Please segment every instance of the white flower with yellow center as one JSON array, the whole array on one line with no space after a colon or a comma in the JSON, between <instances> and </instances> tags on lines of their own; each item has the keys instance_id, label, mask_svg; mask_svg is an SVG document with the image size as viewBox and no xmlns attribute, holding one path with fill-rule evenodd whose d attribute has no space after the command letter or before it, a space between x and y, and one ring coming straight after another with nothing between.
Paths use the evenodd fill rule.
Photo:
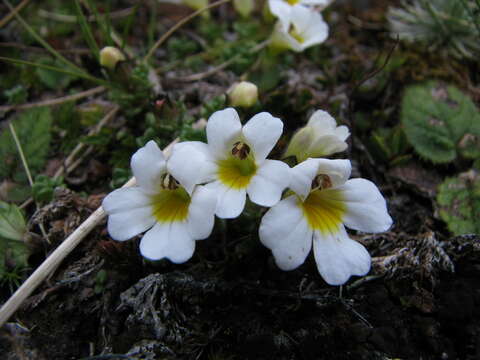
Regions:
<instances>
[{"instance_id":1,"label":"white flower with yellow center","mask_svg":"<svg viewBox=\"0 0 480 360\"><path fill-rule=\"evenodd\" d=\"M283 124L281 120L265 112L259 113L253 117L242 127L238 114L232 107L212 114L208 121L206 129L208 144L200 142L187 142L175 145L168 166L172 173L176 172L178 180L184 183L187 189L197 183L207 183L206 187L216 193L218 199L216 211L217 216L223 218L233 218L238 216L244 208L247 194L252 202L262 206L272 206L280 200L282 192L289 184L290 167L281 161L266 159L281 135L283 130Z\"/></svg>"},{"instance_id":2,"label":"white flower with yellow center","mask_svg":"<svg viewBox=\"0 0 480 360\"><path fill-rule=\"evenodd\" d=\"M307 48L324 42L328 36L328 26L324 21L321 14L301 5L296 5L291 8L288 27L285 27L285 22L279 21L276 25L271 40L270 46L275 49L289 49L298 52L302 52Z\"/></svg>"},{"instance_id":3,"label":"white flower with yellow center","mask_svg":"<svg viewBox=\"0 0 480 360\"><path fill-rule=\"evenodd\" d=\"M320 6L324 7L329 4L329 0L269 0L268 2L269 8L271 13L278 18L282 26L285 31L289 28L292 18L292 10L296 5L303 6L311 7L316 6Z\"/></svg>"},{"instance_id":4,"label":"white flower with yellow center","mask_svg":"<svg viewBox=\"0 0 480 360\"><path fill-rule=\"evenodd\" d=\"M213 229L216 200L215 194L203 186L189 187L188 192L183 186L181 182L177 181L173 172L167 172L167 162L163 154L154 141L150 141L133 155L131 161L131 167L138 186L118 189L107 195L101 204L108 215L108 231L113 240L124 241L147 230L140 242L140 251L143 256L152 260L167 258L175 263L183 263L192 257L195 247L195 240L206 239Z\"/></svg>"},{"instance_id":5,"label":"white flower with yellow center","mask_svg":"<svg viewBox=\"0 0 480 360\"><path fill-rule=\"evenodd\" d=\"M306 126L297 131L291 140L284 155L286 157L295 156L299 163L304 161L309 158L315 158L324 157L347 149L347 143L345 142L350 133L347 127L343 125L338 127L334 118L325 111L321 110L317 110L310 118Z\"/></svg>"},{"instance_id":6,"label":"white flower with yellow center","mask_svg":"<svg viewBox=\"0 0 480 360\"><path fill-rule=\"evenodd\" d=\"M284 270L292 270L303 264L313 245L313 251L318 270L325 281L331 285L340 285L346 282L351 275L363 276L370 270L371 258L364 246L349 238L344 226L365 232L383 232L390 228L392 220L388 213L385 200L375 185L371 182L362 178L348 180L351 170L350 160L309 159L291 169L291 179L290 188L294 193L281 201L267 212L262 219L259 232L261 242L271 250L278 266Z\"/></svg>"}]
</instances>

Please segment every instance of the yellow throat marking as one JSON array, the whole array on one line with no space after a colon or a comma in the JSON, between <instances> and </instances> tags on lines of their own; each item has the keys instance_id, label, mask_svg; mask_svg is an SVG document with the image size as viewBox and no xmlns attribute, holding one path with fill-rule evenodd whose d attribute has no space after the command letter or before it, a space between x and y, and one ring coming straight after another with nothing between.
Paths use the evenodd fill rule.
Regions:
<instances>
[{"instance_id":1,"label":"yellow throat marking","mask_svg":"<svg viewBox=\"0 0 480 360\"><path fill-rule=\"evenodd\" d=\"M324 234L333 234L339 231L343 217L346 211L346 207L344 201L341 191L334 189L324 189L322 190L316 190L312 191L301 205L301 207L309 225L313 230L317 230Z\"/></svg>"},{"instance_id":2,"label":"yellow throat marking","mask_svg":"<svg viewBox=\"0 0 480 360\"><path fill-rule=\"evenodd\" d=\"M285 1L291 5L294 5L298 3L300 1L298 0L287 0Z\"/></svg>"},{"instance_id":3,"label":"yellow throat marking","mask_svg":"<svg viewBox=\"0 0 480 360\"><path fill-rule=\"evenodd\" d=\"M232 156L228 158L217 162L218 167L217 174L219 180L225 185L230 188L237 189L237 190L246 188L257 171L257 167L252 157L250 156L244 159L238 158Z\"/></svg>"},{"instance_id":4,"label":"yellow throat marking","mask_svg":"<svg viewBox=\"0 0 480 360\"><path fill-rule=\"evenodd\" d=\"M187 192L181 187L174 189L163 189L152 198L152 209L153 215L158 222L163 223L180 222L186 220L191 199Z\"/></svg>"}]
</instances>

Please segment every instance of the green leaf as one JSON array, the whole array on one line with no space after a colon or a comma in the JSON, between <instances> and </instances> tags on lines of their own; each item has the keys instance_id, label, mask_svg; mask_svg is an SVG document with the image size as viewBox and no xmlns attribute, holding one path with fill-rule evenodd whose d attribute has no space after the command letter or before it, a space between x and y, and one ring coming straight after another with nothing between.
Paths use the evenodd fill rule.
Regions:
<instances>
[{"instance_id":1,"label":"green leaf","mask_svg":"<svg viewBox=\"0 0 480 360\"><path fill-rule=\"evenodd\" d=\"M447 224L450 231L457 235L472 233L480 233L480 223L478 220L478 214L480 214L480 176L478 172L473 169L469 171L461 174L458 177L446 179L439 187L439 191L437 197L437 202L440 216Z\"/></svg>"},{"instance_id":2,"label":"green leaf","mask_svg":"<svg viewBox=\"0 0 480 360\"><path fill-rule=\"evenodd\" d=\"M20 209L15 205L6 203L0 200L0 237L10 240L22 241L24 234L26 230L26 223L22 213Z\"/></svg>"},{"instance_id":3,"label":"green leaf","mask_svg":"<svg viewBox=\"0 0 480 360\"><path fill-rule=\"evenodd\" d=\"M412 86L407 89L402 100L401 119L408 140L419 155L435 163L447 163L456 159L458 155L469 158L475 157L479 152L480 140L480 113L472 101L454 86L450 86L437 82L429 82L425 84Z\"/></svg>"},{"instance_id":4,"label":"green leaf","mask_svg":"<svg viewBox=\"0 0 480 360\"><path fill-rule=\"evenodd\" d=\"M51 178L45 175L38 175L35 179L35 181L32 187L32 193L34 200L38 203L45 203L50 202L53 198L54 191L56 187L60 187L63 186L63 177Z\"/></svg>"},{"instance_id":5,"label":"green leaf","mask_svg":"<svg viewBox=\"0 0 480 360\"><path fill-rule=\"evenodd\" d=\"M31 172L34 175L40 171L43 167L49 150L51 135L51 130L52 116L49 108L36 108L25 111L17 118L12 121ZM26 176L16 146L8 129L5 129L0 135L0 165L0 177L13 179L18 182L26 183Z\"/></svg>"},{"instance_id":6,"label":"green leaf","mask_svg":"<svg viewBox=\"0 0 480 360\"><path fill-rule=\"evenodd\" d=\"M63 89L67 87L73 81L77 79L76 77L65 73L60 72L39 67L38 66L35 70L40 82L48 88L54 90ZM51 66L69 71L73 70L72 69L64 65L61 61L57 60L53 60L49 58L43 58L38 61L39 64Z\"/></svg>"}]
</instances>

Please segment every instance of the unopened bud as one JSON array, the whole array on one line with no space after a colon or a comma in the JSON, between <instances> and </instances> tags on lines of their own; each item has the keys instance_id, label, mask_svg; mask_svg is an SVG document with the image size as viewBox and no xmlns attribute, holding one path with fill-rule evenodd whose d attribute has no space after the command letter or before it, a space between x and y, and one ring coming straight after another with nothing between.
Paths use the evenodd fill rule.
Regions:
<instances>
[{"instance_id":1,"label":"unopened bud","mask_svg":"<svg viewBox=\"0 0 480 360\"><path fill-rule=\"evenodd\" d=\"M247 17L251 14L254 8L254 4L253 0L234 0L233 4L235 9L241 16L246 18Z\"/></svg>"},{"instance_id":2,"label":"unopened bud","mask_svg":"<svg viewBox=\"0 0 480 360\"><path fill-rule=\"evenodd\" d=\"M125 56L124 55L119 49L115 47L108 46L103 48L100 52L100 62L101 66L105 67L111 70L115 70L116 67L118 63L126 60Z\"/></svg>"},{"instance_id":3,"label":"unopened bud","mask_svg":"<svg viewBox=\"0 0 480 360\"><path fill-rule=\"evenodd\" d=\"M254 105L258 100L258 89L256 85L252 83L243 81L242 82L234 84L227 93L229 98L230 104L235 107L235 106L240 107L250 107Z\"/></svg>"},{"instance_id":4,"label":"unopened bud","mask_svg":"<svg viewBox=\"0 0 480 360\"><path fill-rule=\"evenodd\" d=\"M183 3L188 6L192 8L198 10L207 7L209 4L208 0L183 0Z\"/></svg>"}]
</instances>

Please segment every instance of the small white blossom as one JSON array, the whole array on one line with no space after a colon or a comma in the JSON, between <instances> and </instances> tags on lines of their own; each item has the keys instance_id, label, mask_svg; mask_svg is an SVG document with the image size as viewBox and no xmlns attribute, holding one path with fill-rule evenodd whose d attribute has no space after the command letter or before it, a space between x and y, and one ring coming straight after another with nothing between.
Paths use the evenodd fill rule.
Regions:
<instances>
[{"instance_id":1,"label":"small white blossom","mask_svg":"<svg viewBox=\"0 0 480 360\"><path fill-rule=\"evenodd\" d=\"M214 193L202 186L190 186L188 192L183 186L181 182L177 180L174 172L167 172L167 163L163 154L154 141L150 141L133 155L131 161L131 167L137 182L137 186L118 189L106 196L102 204L105 211L108 215L108 231L113 240L124 241L147 230L140 242L140 251L143 256L152 260L167 258L175 263L182 263L190 259L195 249L195 240L205 239L209 236L213 228L216 197Z\"/></svg>"},{"instance_id":2,"label":"small white blossom","mask_svg":"<svg viewBox=\"0 0 480 360\"><path fill-rule=\"evenodd\" d=\"M271 13L278 18L281 24L282 28L286 31L288 31L291 22L292 14L292 10L296 5L308 7L319 6L325 7L329 2L329 0L269 0L268 2L269 8Z\"/></svg>"},{"instance_id":3,"label":"small white blossom","mask_svg":"<svg viewBox=\"0 0 480 360\"><path fill-rule=\"evenodd\" d=\"M350 160L309 159L291 169L291 179L290 188L295 193L282 200L265 214L261 221L259 232L261 242L271 250L277 264L283 270L292 270L303 264L313 245L314 257L320 274L329 285L340 285L346 282L351 275L363 276L370 270L371 258L364 246L349 238L344 226L365 232L384 232L390 228L392 220L388 213L385 200L375 185L371 182L362 178L348 180L351 170Z\"/></svg>"},{"instance_id":4,"label":"small white blossom","mask_svg":"<svg viewBox=\"0 0 480 360\"><path fill-rule=\"evenodd\" d=\"M347 145L346 140L350 134L348 128L343 125L338 127L334 118L325 111L321 110L317 110L310 118L306 126L300 129L292 138L285 153L284 157L295 156L299 163L309 158L313 158L324 157L347 149Z\"/></svg>"},{"instance_id":5,"label":"small white blossom","mask_svg":"<svg viewBox=\"0 0 480 360\"><path fill-rule=\"evenodd\" d=\"M247 193L251 201L262 206L272 206L280 200L282 192L289 184L290 168L282 161L265 159L277 142L283 130L283 124L281 120L265 112L259 113L253 117L242 127L238 114L232 107L212 114L207 123L206 129L208 144L200 142L187 142L178 144L174 147L168 166L171 172L176 172L178 181L183 181L187 189L195 183L207 183L205 187L214 191L218 199L216 211L216 215L222 218L233 218L238 216L244 208Z\"/></svg>"},{"instance_id":6,"label":"small white blossom","mask_svg":"<svg viewBox=\"0 0 480 360\"><path fill-rule=\"evenodd\" d=\"M281 21L277 22L271 40L270 46L279 50L288 49L298 52L302 52L309 47L322 43L328 38L328 26L324 21L321 14L301 5L294 5L290 12L289 26L285 28L285 24Z\"/></svg>"}]
</instances>

